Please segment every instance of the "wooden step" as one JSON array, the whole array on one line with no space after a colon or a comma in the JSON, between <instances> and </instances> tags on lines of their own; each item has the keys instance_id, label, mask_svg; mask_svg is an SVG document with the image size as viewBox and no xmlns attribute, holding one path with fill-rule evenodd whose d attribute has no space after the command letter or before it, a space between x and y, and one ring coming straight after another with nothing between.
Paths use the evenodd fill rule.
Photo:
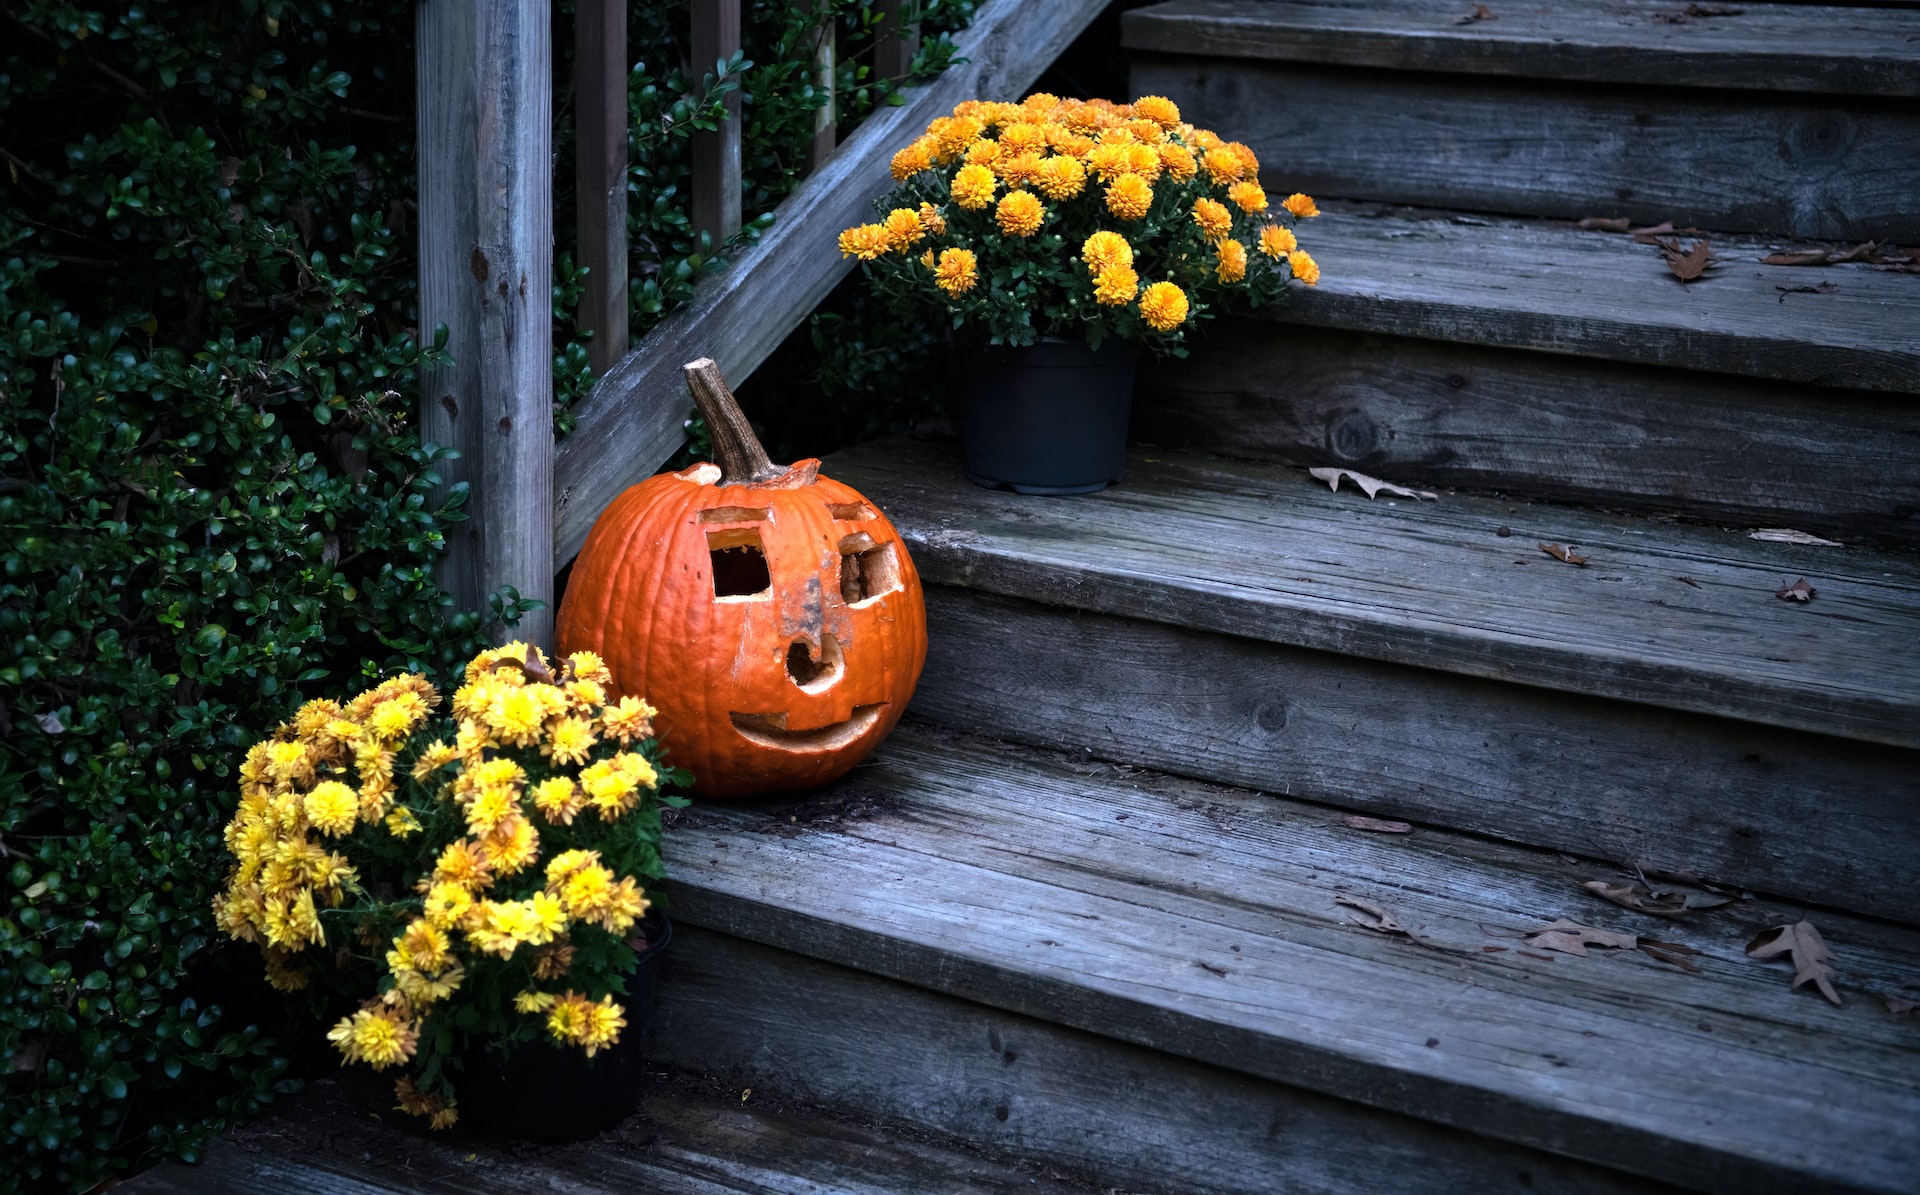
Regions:
<instances>
[{"instance_id":1,"label":"wooden step","mask_svg":"<svg viewBox=\"0 0 1920 1195\"><path fill-rule=\"evenodd\" d=\"M391 1080L356 1073L328 1081L211 1146L204 1165L163 1164L116 1186L125 1195L403 1195L454 1191L477 1195L839 1195L958 1195L995 1190L1071 1195L1089 1188L1037 1166L997 1161L962 1143L932 1139L923 1131L899 1131L838 1110L799 1106L735 1088L723 1091L694 1077L660 1073L637 1115L594 1140L554 1147L486 1141L460 1130L429 1135L408 1118L391 1113Z\"/></svg>"},{"instance_id":2,"label":"wooden step","mask_svg":"<svg viewBox=\"0 0 1920 1195\"><path fill-rule=\"evenodd\" d=\"M1789 987L1790 970L1744 956L1755 933L1801 918L1800 907L1752 899L1676 920L1659 920L1603 904L1580 886L1609 868L1436 829L1389 836L1347 827L1339 812L1296 801L1024 751L907 726L851 778L819 798L701 807L670 831L676 921L1010 1013L1393 1114L1710 1192L1920 1189L1920 1038L1880 1001L1920 985L1920 933L1835 913L1813 914L1837 961L1841 1008ZM918 1052L886 1027L895 1011L768 976L736 980L749 1011L785 1002L791 1011L765 1026L747 1017L700 1032L734 1041L727 1051L788 1073L829 1052L800 1046L794 1068L781 1058L817 1014L842 1041L863 1018L871 1053L825 1062L842 1075L866 1066L923 1071L926 1092L950 1091L948 1047L972 1052L958 1085L1012 1125L1015 1105L981 1075L981 1018L959 1013L954 1037L933 1036ZM1529 947L1525 932L1560 918L1686 946L1692 974L1633 951L1574 958ZM1206 1109L1208 1096L1127 1068L1081 1070L1088 1103L1144 1090ZM1376 904L1408 934L1376 933L1356 900ZM1020 1043L987 1038L1004 1069L1020 1067ZM1284 1168L1270 1185L1293 1189Z\"/></svg>"},{"instance_id":3,"label":"wooden step","mask_svg":"<svg viewBox=\"0 0 1920 1195\"><path fill-rule=\"evenodd\" d=\"M1623 216L1640 223L1863 241L1920 239L1920 214L1909 197L1920 190L1920 114L1906 98L1841 96L1801 92L1603 83L1227 57L1163 54L1139 39L1150 25L1136 17L1130 28L1131 92L1174 98L1187 119L1250 145L1260 156L1268 190L1571 219ZM1913 24L1911 12L1888 18Z\"/></svg>"},{"instance_id":4,"label":"wooden step","mask_svg":"<svg viewBox=\"0 0 1920 1195\"><path fill-rule=\"evenodd\" d=\"M1788 4L1704 5L1720 13L1695 16L1668 0L1620 0L1522 8L1488 6L1491 17L1472 21L1473 6L1435 4L1425 0L1177 0L1129 11L1122 18L1123 44L1132 49L1174 54L1590 82L1903 97L1920 96L1920 11Z\"/></svg>"},{"instance_id":5,"label":"wooden step","mask_svg":"<svg viewBox=\"0 0 1920 1195\"><path fill-rule=\"evenodd\" d=\"M1433 503L1330 491L1303 471L1179 454L1131 457L1126 481L1100 494L1063 501L985 490L964 481L953 447L894 439L837 453L826 470L881 504L909 542L923 578L1032 600L1459 674L1909 748L1920 743L1920 560L1892 553L1760 542L1738 533L1636 520L1572 509L1451 496ZM1575 544L1590 563L1576 568L1544 553L1538 543ZM1810 604L1778 599L1775 591L1805 577L1818 592Z\"/></svg>"}]
</instances>

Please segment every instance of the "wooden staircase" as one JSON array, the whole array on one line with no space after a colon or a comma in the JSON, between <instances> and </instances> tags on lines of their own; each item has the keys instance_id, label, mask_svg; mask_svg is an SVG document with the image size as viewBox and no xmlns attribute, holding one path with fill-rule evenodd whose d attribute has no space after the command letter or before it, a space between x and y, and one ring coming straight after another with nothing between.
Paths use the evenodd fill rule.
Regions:
<instances>
[{"instance_id":1,"label":"wooden staircase","mask_svg":"<svg viewBox=\"0 0 1920 1195\"><path fill-rule=\"evenodd\" d=\"M1135 85L1259 151L1269 193L1313 192L1327 212L1301 229L1325 280L1267 317L1216 323L1189 359L1146 372L1127 480L1095 497L1029 498L972 487L951 447L893 440L840 453L825 468L887 509L927 581L932 654L907 722L869 764L822 794L695 808L670 833L675 938L653 1031L654 1059L742 1090L834 1105L897 1134L883 1140L714 1112L711 1133L678 1136L643 1166L617 1143L531 1157L430 1146L352 1190L407 1190L429 1169L466 1191L1094 1189L1169 1192L1920 1192L1920 1017L1920 906L1920 276L1860 263L1797 270L1758 261L1811 239L1920 241L1920 10L1626 2L1541 6L1270 0L1181 0L1126 14ZM1743 950L1755 934L1808 917L1833 949L1839 1007ZM1720 265L1683 286L1644 242L1575 224L1587 216L1707 230ZM1607 904L1582 885L1687 874L1734 899L1666 919ZM1560 917L1664 946L1556 953L1527 935ZM1340 465L1440 493L1434 502L1329 491L1301 466ZM230 1159L207 1190L324 1190L345 1171L273 1179ZM1752 538L1778 526L1819 534L1845 547ZM898 1137L932 1133L965 1145L904 1148ZM1805 605L1775 595L1801 578L1817 592ZM1553 558L1539 544L1574 545L1584 566Z\"/></svg>"}]
</instances>

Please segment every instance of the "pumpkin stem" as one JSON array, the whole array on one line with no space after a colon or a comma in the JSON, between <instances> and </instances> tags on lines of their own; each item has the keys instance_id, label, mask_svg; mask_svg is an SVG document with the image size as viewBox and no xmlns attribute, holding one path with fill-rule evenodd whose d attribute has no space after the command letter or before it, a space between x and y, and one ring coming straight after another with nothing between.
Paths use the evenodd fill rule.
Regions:
<instances>
[{"instance_id":1,"label":"pumpkin stem","mask_svg":"<svg viewBox=\"0 0 1920 1195\"><path fill-rule=\"evenodd\" d=\"M726 385L716 362L708 357L683 365L689 389L709 431L723 484L747 484L768 482L784 476L788 471L773 464L755 435L732 393Z\"/></svg>"}]
</instances>

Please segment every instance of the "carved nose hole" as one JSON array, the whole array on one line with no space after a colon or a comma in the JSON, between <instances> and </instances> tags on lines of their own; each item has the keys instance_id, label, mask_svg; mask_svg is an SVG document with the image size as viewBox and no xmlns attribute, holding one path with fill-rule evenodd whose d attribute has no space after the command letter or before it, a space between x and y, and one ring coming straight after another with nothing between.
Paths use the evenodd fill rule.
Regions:
<instances>
[{"instance_id":1,"label":"carved nose hole","mask_svg":"<svg viewBox=\"0 0 1920 1195\"><path fill-rule=\"evenodd\" d=\"M708 534L714 593L716 599L750 598L771 594L771 579L759 531L752 528L733 528Z\"/></svg>"},{"instance_id":2,"label":"carved nose hole","mask_svg":"<svg viewBox=\"0 0 1920 1195\"><path fill-rule=\"evenodd\" d=\"M874 599L901 588L900 571L894 543L877 544L869 534L861 532L843 538L839 545L841 556L840 586L843 600L850 606Z\"/></svg>"},{"instance_id":3,"label":"carved nose hole","mask_svg":"<svg viewBox=\"0 0 1920 1195\"><path fill-rule=\"evenodd\" d=\"M816 693L826 690L839 680L844 671L844 658L836 638L830 633L823 633L817 658L809 642L803 639L792 641L786 655L786 668L791 679L805 692Z\"/></svg>"}]
</instances>

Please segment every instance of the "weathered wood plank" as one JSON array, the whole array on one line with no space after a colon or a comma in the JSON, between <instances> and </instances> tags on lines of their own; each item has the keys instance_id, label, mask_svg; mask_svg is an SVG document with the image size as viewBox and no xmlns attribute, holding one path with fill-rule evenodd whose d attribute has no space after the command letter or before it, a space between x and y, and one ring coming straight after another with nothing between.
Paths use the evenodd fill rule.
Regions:
<instances>
[{"instance_id":1,"label":"weathered wood plank","mask_svg":"<svg viewBox=\"0 0 1920 1195\"><path fill-rule=\"evenodd\" d=\"M1618 508L1680 512L1689 518L1755 526L1789 526L1849 541L1920 542L1920 418L1910 398L1681 371L1427 340L1275 325L1261 320L1225 320L1206 328L1187 359L1144 362L1134 400L1133 435L1137 442L1303 466L1342 465L1405 484L1499 490Z\"/></svg>"},{"instance_id":2,"label":"weathered wood plank","mask_svg":"<svg viewBox=\"0 0 1920 1195\"><path fill-rule=\"evenodd\" d=\"M1891 96L1920 96L1920 15L1913 11L1788 4L1746 4L1717 16L1689 17L1684 8L1659 0L1617 0L1525 9L1509 6L1492 20L1462 21L1458 7L1411 0L1175 0L1124 14L1121 41L1129 50L1573 81Z\"/></svg>"},{"instance_id":3,"label":"weathered wood plank","mask_svg":"<svg viewBox=\"0 0 1920 1195\"><path fill-rule=\"evenodd\" d=\"M627 8L623 0L578 0L575 15L576 200L579 262L588 269L577 317L581 329L593 333L587 349L595 376L602 375L627 352L629 339L627 196L628 126Z\"/></svg>"},{"instance_id":4,"label":"weathered wood plank","mask_svg":"<svg viewBox=\"0 0 1920 1195\"><path fill-rule=\"evenodd\" d=\"M1578 888L1593 866L1441 830L1376 836L1344 827L1336 810L1095 765L1080 766L907 728L824 800L827 808L858 795L882 811L811 830L817 807L789 800L754 809L710 807L673 833L675 919L996 1007L1423 1119L1709 1191L1920 1190L1920 1055L1909 1027L1864 994L1920 982L1920 933L1834 913L1815 917L1846 970L1844 1008L1786 989L1789 973L1745 958L1742 947L1760 928L1801 917L1802 907L1755 900L1675 923L1614 910ZM1698 971L1688 975L1643 956L1559 958L1526 949L1523 932L1561 916L1691 946ZM1377 901L1426 945L1406 942L1355 925L1342 897Z\"/></svg>"},{"instance_id":5,"label":"weathered wood plank","mask_svg":"<svg viewBox=\"0 0 1920 1195\"><path fill-rule=\"evenodd\" d=\"M1740 533L1645 522L1571 509L1450 496L1441 502L1369 501L1350 488L1334 494L1299 471L1196 457L1131 457L1126 484L1070 502L983 490L964 481L951 448L895 439L836 454L827 471L882 505L910 545L924 581L1433 669L1907 747L1920 745L1920 563L1887 553L1760 543ZM1578 569L1541 553L1537 542L1574 543L1592 562ZM1778 600L1774 590L1804 576L1820 591L1811 604Z\"/></svg>"},{"instance_id":6,"label":"weathered wood plank","mask_svg":"<svg viewBox=\"0 0 1920 1195\"><path fill-rule=\"evenodd\" d=\"M732 1079L732 1087L849 1103L991 1149L1081 1171L1122 1190L1221 1195L1274 1191L1480 1195L1492 1191L1626 1192L1649 1190L1643 1180L1060 1026L684 925L677 933L671 970L661 989L655 1057Z\"/></svg>"},{"instance_id":7,"label":"weathered wood plank","mask_svg":"<svg viewBox=\"0 0 1920 1195\"><path fill-rule=\"evenodd\" d=\"M893 1195L906 1191L951 1195L1013 1190L1068 1195L1086 1190L1021 1162L1000 1162L954 1143L886 1129L855 1113L717 1090L710 1081L658 1073L638 1115L595 1140L554 1147L483 1141L463 1131L430 1135L406 1118L389 1115L391 1081L359 1073L329 1080L212 1146L204 1166L163 1165L135 1177L119 1187L129 1195L411 1195L426 1190L498 1195Z\"/></svg>"},{"instance_id":8,"label":"weathered wood plank","mask_svg":"<svg viewBox=\"0 0 1920 1195\"><path fill-rule=\"evenodd\" d=\"M1905 101L1849 100L1648 87L1638 88L1212 59L1142 57L1132 63L1132 91L1171 96L1188 119L1252 146L1263 161L1262 178L1269 190L1548 217L1627 216L1640 222L1781 235L1904 242L1920 239L1920 214L1909 198L1920 190L1920 115Z\"/></svg>"},{"instance_id":9,"label":"weathered wood plank","mask_svg":"<svg viewBox=\"0 0 1920 1195\"><path fill-rule=\"evenodd\" d=\"M1288 322L1461 343L1483 344L1864 390L1920 394L1920 290L1913 277L1852 265L1813 269L1761 266L1767 245L1737 238L1716 241L1723 263L1708 280L1683 287L1669 275L1656 250L1628 237L1536 223L1433 212L1396 212L1373 205L1328 205L1325 216L1304 222L1299 235L1325 270L1317 289L1294 288L1287 301L1271 309L1271 317ZM1810 285L1832 282L1835 294L1785 294L1777 288Z\"/></svg>"},{"instance_id":10,"label":"weathered wood plank","mask_svg":"<svg viewBox=\"0 0 1920 1195\"><path fill-rule=\"evenodd\" d=\"M1920 925L1920 876L1912 864L1920 839L1920 787L1912 751L1507 685L933 586L928 590L929 654L911 711L971 732L1183 774L1655 869Z\"/></svg>"},{"instance_id":11,"label":"weathered wood plank","mask_svg":"<svg viewBox=\"0 0 1920 1195\"><path fill-rule=\"evenodd\" d=\"M417 32L420 183L420 325L426 330L445 324L452 363L422 372L422 438L461 450L461 458L436 465L446 484L468 483L467 520L451 528L440 576L459 608L486 610L488 595L504 584L550 605L527 615L512 633L535 643L551 642L553 592L553 468L551 345L551 33L547 0L427 0L418 7Z\"/></svg>"},{"instance_id":12,"label":"weathered wood plank","mask_svg":"<svg viewBox=\"0 0 1920 1195\"><path fill-rule=\"evenodd\" d=\"M706 355L718 361L726 378L736 385L754 370L851 268L835 249L839 230L870 217L872 200L890 186L889 159L933 118L967 97L1020 94L1065 49L1102 7L1102 0L1061 0L1046 4L1023 4L1016 0L987 0L955 40L965 58L925 86L906 92L903 106L881 108L867 118L821 172L807 179L776 211L776 224L726 272L703 283L693 302L660 325L588 393L576 409L577 430L561 443L556 459L554 568L575 556L594 520L617 493L652 473L684 440L683 422L690 405L680 370L684 363Z\"/></svg>"},{"instance_id":13,"label":"weathered wood plank","mask_svg":"<svg viewBox=\"0 0 1920 1195\"><path fill-rule=\"evenodd\" d=\"M740 229L742 221L742 93L737 89L724 96L725 117L716 131L694 133L691 190L693 226L711 237L713 251L719 251L724 241ZM741 0L692 0L692 63L696 75L714 71L719 63L729 59L741 49Z\"/></svg>"}]
</instances>

